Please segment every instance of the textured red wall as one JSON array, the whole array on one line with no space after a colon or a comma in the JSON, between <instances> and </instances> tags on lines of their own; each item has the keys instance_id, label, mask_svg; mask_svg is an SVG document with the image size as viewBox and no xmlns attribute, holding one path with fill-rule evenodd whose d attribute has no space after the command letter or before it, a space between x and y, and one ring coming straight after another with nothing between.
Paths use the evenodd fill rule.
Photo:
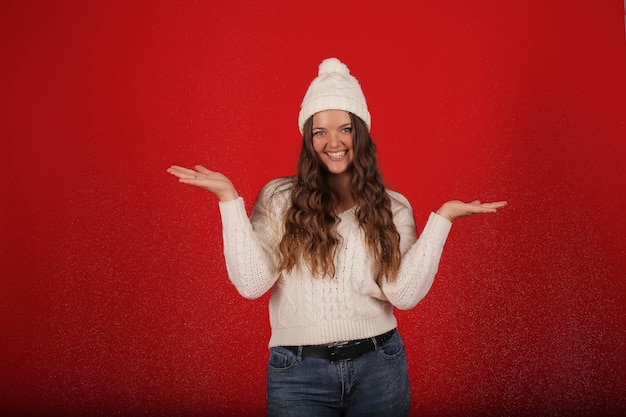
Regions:
<instances>
[{"instance_id":1,"label":"textured red wall","mask_svg":"<svg viewBox=\"0 0 626 417\"><path fill-rule=\"evenodd\" d=\"M230 1L132 2L3 1L0 5L1 246L0 251L0 415L261 415L264 410L264 376L269 330L265 297L252 302L240 298L226 278L222 255L221 228L215 197L179 184L164 171L170 164L205 164L230 176L250 207L259 189L270 178L293 173L300 141L296 120L301 98L324 57L339 56L361 81L373 115L373 129L386 181L412 201L418 226L447 199L509 200L509 206L499 214L455 222L431 293L412 311L398 313L408 352L415 414L426 416L614 416L626 414L625 289L626 52L622 1L407 1L363 8L363 2Z\"/></svg>"}]
</instances>

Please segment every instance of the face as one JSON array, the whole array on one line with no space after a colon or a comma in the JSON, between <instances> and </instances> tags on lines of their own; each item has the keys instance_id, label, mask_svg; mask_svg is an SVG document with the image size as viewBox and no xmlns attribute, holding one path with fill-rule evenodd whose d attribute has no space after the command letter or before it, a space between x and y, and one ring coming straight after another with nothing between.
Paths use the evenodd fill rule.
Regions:
<instances>
[{"instance_id":1,"label":"face","mask_svg":"<svg viewBox=\"0 0 626 417\"><path fill-rule=\"evenodd\" d=\"M330 173L335 174L342 174L348 172L351 167L354 155L353 150L353 128L349 113L341 110L325 110L314 115L312 121L313 147L319 159L327 168Z\"/></svg>"}]
</instances>

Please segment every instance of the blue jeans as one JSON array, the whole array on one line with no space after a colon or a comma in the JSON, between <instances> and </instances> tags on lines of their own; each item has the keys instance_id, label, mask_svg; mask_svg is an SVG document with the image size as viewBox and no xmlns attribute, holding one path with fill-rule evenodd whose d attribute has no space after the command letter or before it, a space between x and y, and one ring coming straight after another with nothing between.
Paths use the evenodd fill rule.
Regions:
<instances>
[{"instance_id":1,"label":"blue jeans","mask_svg":"<svg viewBox=\"0 0 626 417\"><path fill-rule=\"evenodd\" d=\"M271 347L267 371L267 417L377 416L393 417L398 416L408 416L410 407L410 388L404 346L400 335L396 332L385 344L358 358L333 363L326 359L300 355L281 347Z\"/></svg>"}]
</instances>

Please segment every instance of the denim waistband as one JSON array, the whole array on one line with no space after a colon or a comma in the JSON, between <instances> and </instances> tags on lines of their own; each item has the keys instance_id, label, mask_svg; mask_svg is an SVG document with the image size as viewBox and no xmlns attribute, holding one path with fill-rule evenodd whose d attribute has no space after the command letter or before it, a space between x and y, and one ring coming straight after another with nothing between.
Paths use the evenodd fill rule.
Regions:
<instances>
[{"instance_id":1,"label":"denim waistband","mask_svg":"<svg viewBox=\"0 0 626 417\"><path fill-rule=\"evenodd\" d=\"M395 333L397 329L393 329L383 334L374 337L347 341L337 342L326 345L285 346L282 346L296 354L300 354L303 356L309 356L326 359L332 362L357 358L369 352L374 350L379 346L387 342Z\"/></svg>"}]
</instances>

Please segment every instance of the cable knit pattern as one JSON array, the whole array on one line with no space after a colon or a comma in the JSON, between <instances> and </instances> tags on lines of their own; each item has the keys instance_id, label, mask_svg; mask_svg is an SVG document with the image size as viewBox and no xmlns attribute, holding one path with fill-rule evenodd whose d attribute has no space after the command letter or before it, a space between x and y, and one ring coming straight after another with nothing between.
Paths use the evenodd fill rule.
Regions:
<instances>
[{"instance_id":1,"label":"cable knit pattern","mask_svg":"<svg viewBox=\"0 0 626 417\"><path fill-rule=\"evenodd\" d=\"M384 282L379 285L374 281L371 259L367 252L364 236L352 209L340 214L336 229L342 240L335 257L336 278L314 277L304 263L300 263L289 273L277 271L278 255L276 251L284 230L282 217L290 200L290 190L285 179L277 179L268 183L260 192L252 216L248 219L242 197L230 202L219 202L223 228L224 251L229 278L243 297L256 299L272 288L269 306L272 333L269 346L321 344L370 337L392 329L397 325L392 306L402 309L412 309L429 291L437 271L443 248L451 227L451 222L432 212L420 237L416 238L413 214L409 202L399 193L388 191L391 198L394 221L401 236L400 246L403 256L398 277L395 283Z\"/></svg>"}]
</instances>

